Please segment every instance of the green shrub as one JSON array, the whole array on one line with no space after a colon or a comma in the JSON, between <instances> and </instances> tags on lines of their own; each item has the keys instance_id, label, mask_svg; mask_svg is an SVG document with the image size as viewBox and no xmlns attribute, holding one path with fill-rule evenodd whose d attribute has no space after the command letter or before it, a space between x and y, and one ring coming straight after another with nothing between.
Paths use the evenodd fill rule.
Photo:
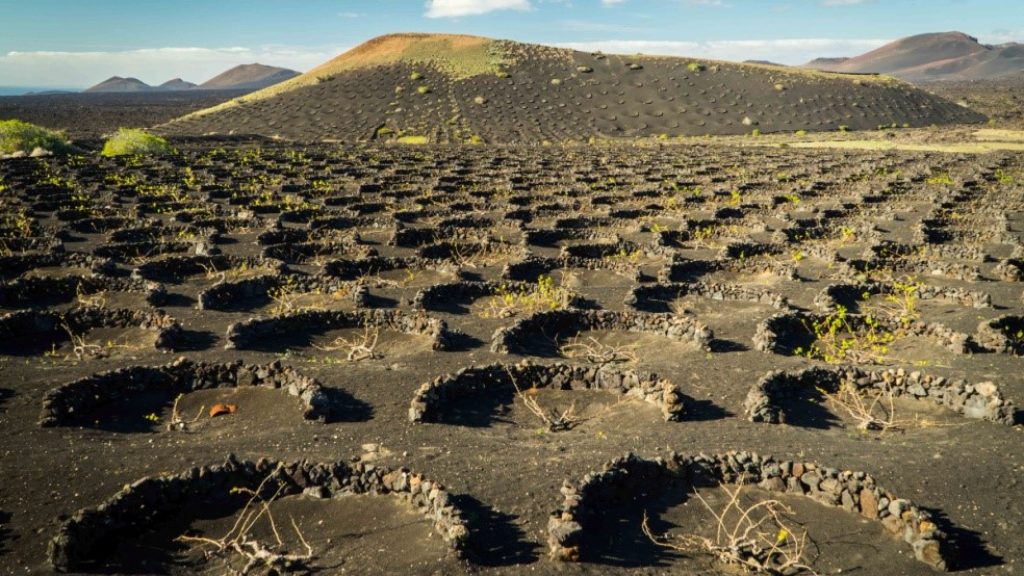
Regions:
<instances>
[{"instance_id":1,"label":"green shrub","mask_svg":"<svg viewBox=\"0 0 1024 576\"><path fill-rule=\"evenodd\" d=\"M427 94L431 92L431 88L428 86L424 85L417 87L417 93L422 95Z\"/></svg>"},{"instance_id":2,"label":"green shrub","mask_svg":"<svg viewBox=\"0 0 1024 576\"><path fill-rule=\"evenodd\" d=\"M69 147L69 143L63 133L18 120L13 119L0 121L0 154L12 154L16 152L30 153L38 147L55 153L66 151Z\"/></svg>"},{"instance_id":3,"label":"green shrub","mask_svg":"<svg viewBox=\"0 0 1024 576\"><path fill-rule=\"evenodd\" d=\"M173 149L166 140L140 129L133 129L121 128L105 142L101 155L108 157L124 155L160 155L172 153Z\"/></svg>"},{"instance_id":4,"label":"green shrub","mask_svg":"<svg viewBox=\"0 0 1024 576\"><path fill-rule=\"evenodd\" d=\"M687 69L691 72L695 72L693 73L704 71L706 68L706 66L700 63L696 62L692 62L687 65Z\"/></svg>"}]
</instances>

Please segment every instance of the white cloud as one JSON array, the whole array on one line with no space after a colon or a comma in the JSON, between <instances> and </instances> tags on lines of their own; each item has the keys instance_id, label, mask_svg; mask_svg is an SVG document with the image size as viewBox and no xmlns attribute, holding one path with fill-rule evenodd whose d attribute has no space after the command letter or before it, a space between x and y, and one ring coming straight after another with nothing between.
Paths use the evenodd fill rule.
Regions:
<instances>
[{"instance_id":1,"label":"white cloud","mask_svg":"<svg viewBox=\"0 0 1024 576\"><path fill-rule=\"evenodd\" d=\"M530 0L428 0L425 16L429 18L451 18L484 14L495 11L504 10L514 10L525 11L531 9Z\"/></svg>"},{"instance_id":2,"label":"white cloud","mask_svg":"<svg viewBox=\"0 0 1024 576\"><path fill-rule=\"evenodd\" d=\"M822 0L820 3L824 6L846 6L857 5L862 4L867 2L867 0Z\"/></svg>"},{"instance_id":3,"label":"white cloud","mask_svg":"<svg viewBox=\"0 0 1024 576\"><path fill-rule=\"evenodd\" d=\"M863 39L841 40L808 38L803 39L753 40L733 40L700 42L678 41L616 40L589 42L560 43L559 46L585 51L600 51L611 54L635 54L640 53L652 55L684 56L733 61L756 60L768 60L784 64L801 64L818 57L855 56L879 47L890 41L883 39Z\"/></svg>"},{"instance_id":4,"label":"white cloud","mask_svg":"<svg viewBox=\"0 0 1024 576\"><path fill-rule=\"evenodd\" d=\"M607 7L612 6L623 3L627 0L601 0L602 5L606 6Z\"/></svg>"},{"instance_id":5,"label":"white cloud","mask_svg":"<svg viewBox=\"0 0 1024 576\"><path fill-rule=\"evenodd\" d=\"M176 77L197 83L201 83L234 66L253 62L305 71L346 51L347 47L303 47L270 46L258 48L234 47L216 48L172 47L105 52L56 52L52 51L10 52L0 57L0 76L4 85L46 87L88 87L112 76L135 77L151 85L156 85Z\"/></svg>"},{"instance_id":6,"label":"white cloud","mask_svg":"<svg viewBox=\"0 0 1024 576\"><path fill-rule=\"evenodd\" d=\"M1024 30L996 29L987 34L980 34L979 39L982 43L998 45L1011 42L1020 43L1024 42Z\"/></svg>"}]
</instances>

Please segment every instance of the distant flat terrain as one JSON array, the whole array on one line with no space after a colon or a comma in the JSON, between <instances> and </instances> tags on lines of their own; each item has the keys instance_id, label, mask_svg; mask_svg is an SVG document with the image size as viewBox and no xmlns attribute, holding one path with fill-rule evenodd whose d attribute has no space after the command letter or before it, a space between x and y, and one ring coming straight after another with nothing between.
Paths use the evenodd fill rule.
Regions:
<instances>
[{"instance_id":1,"label":"distant flat terrain","mask_svg":"<svg viewBox=\"0 0 1024 576\"><path fill-rule=\"evenodd\" d=\"M86 93L14 96L0 96L0 119L14 118L51 128L65 130L72 139L99 137L120 127L146 127L165 122L179 116L217 104L244 94L245 90L205 90L190 92L102 93Z\"/></svg>"}]
</instances>

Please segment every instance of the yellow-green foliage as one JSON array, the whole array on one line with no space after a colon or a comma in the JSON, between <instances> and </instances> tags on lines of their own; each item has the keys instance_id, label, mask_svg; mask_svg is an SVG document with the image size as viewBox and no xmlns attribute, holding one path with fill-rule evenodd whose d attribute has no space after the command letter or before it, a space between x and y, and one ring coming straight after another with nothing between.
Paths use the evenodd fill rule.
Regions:
<instances>
[{"instance_id":1,"label":"yellow-green foliage","mask_svg":"<svg viewBox=\"0 0 1024 576\"><path fill-rule=\"evenodd\" d=\"M161 155L171 153L173 149L166 140L140 129L131 129L121 128L105 142L102 152L102 156L141 155Z\"/></svg>"},{"instance_id":2,"label":"yellow-green foliage","mask_svg":"<svg viewBox=\"0 0 1024 576\"><path fill-rule=\"evenodd\" d=\"M396 139L397 142L402 144L421 145L429 143L429 139L425 136L413 135L404 135L406 136L401 136Z\"/></svg>"},{"instance_id":3,"label":"yellow-green foliage","mask_svg":"<svg viewBox=\"0 0 1024 576\"><path fill-rule=\"evenodd\" d=\"M506 62L504 52L498 42L488 41L466 45L459 45L446 38L425 38L413 41L401 52L400 60L412 63L427 63L438 67L456 78L468 78L487 73L496 73Z\"/></svg>"},{"instance_id":4,"label":"yellow-green foliage","mask_svg":"<svg viewBox=\"0 0 1024 576\"><path fill-rule=\"evenodd\" d=\"M522 313L532 313L536 312L560 310L568 308L574 296L573 292L567 288L555 285L552 278L542 274L538 279L536 284L513 288L506 285L501 285L495 295L496 302L492 303L491 310L485 315L500 317L507 317Z\"/></svg>"},{"instance_id":5,"label":"yellow-green foliage","mask_svg":"<svg viewBox=\"0 0 1024 576\"><path fill-rule=\"evenodd\" d=\"M11 154L17 152L31 153L35 148L41 148L53 152L65 151L68 147L68 140L62 133L18 120L13 119L0 121L0 154Z\"/></svg>"},{"instance_id":6,"label":"yellow-green foliage","mask_svg":"<svg viewBox=\"0 0 1024 576\"><path fill-rule=\"evenodd\" d=\"M933 186L950 186L954 184L952 179L948 173L938 173L928 178L926 181L927 184Z\"/></svg>"}]
</instances>

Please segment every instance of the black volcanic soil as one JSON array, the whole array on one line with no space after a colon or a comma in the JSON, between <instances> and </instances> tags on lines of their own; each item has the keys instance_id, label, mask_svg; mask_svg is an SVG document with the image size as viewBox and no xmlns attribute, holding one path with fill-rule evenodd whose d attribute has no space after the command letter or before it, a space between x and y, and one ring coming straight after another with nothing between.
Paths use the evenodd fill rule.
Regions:
<instances>
[{"instance_id":1,"label":"black volcanic soil","mask_svg":"<svg viewBox=\"0 0 1024 576\"><path fill-rule=\"evenodd\" d=\"M981 115L904 84L875 77L839 77L764 66L696 62L681 58L609 56L498 42L516 63L508 67L507 78L489 72L460 80L432 66L401 63L363 67L318 77L315 83L290 89L266 98L243 99L238 105L174 121L158 129L168 135L206 134L254 134L300 140L367 141L402 134L426 137L432 142L465 142L475 137L490 143L586 142L590 139L783 132L875 129L881 125L916 127L985 121Z\"/></svg>"},{"instance_id":2,"label":"black volcanic soil","mask_svg":"<svg viewBox=\"0 0 1024 576\"><path fill-rule=\"evenodd\" d=\"M621 311L634 288L654 285L671 258L707 260L712 263L672 282L726 284L781 293L794 308L816 312L815 298L829 283L857 283L860 265L873 278L981 291L991 296L992 309L931 300L920 303L921 317L971 334L981 320L1022 313L1021 259L1024 254L1024 162L1020 154L958 155L892 152L845 152L714 146L521 148L207 144L178 143L182 155L163 158L20 159L0 162L5 215L23 208L28 220L4 220L0 294L6 295L20 278L79 274L126 280L133 269L167 289L158 306L181 322L184 337L173 353L121 342L108 330L95 355L77 359L68 347L29 356L0 355L0 574L51 573L45 548L62 520L81 508L96 506L136 479L222 462L230 452L244 459L347 461L412 469L446 485L471 527L466 561L443 555L440 542L420 518L390 500L382 506L361 498L318 503L292 496L274 504L280 528L288 534L292 514L317 551L322 574L614 574L729 573L703 556L680 557L655 548L636 534L639 509L627 508L597 562L558 565L546 556L548 514L560 504L562 479L576 481L627 450L650 458L672 450L689 454L747 450L870 473L895 493L935 512L960 549L963 574L1010 574L1024 562L1023 427L967 419L919 400L899 411L908 422L903 431L865 432L824 404L795 401L784 424L753 423L744 418L744 397L765 373L821 365L817 360L754 350L756 326L779 310L767 304L692 296L666 302L706 323L716 334L709 352L653 334L612 331L584 332L608 344L636 346L636 367L672 380L689 399L681 422L664 422L656 406L603 393L541 391L541 405L565 409L578 398L577 411L588 419L570 431L551 432L510 393L461 402L447 423L410 424L406 412L419 385L464 367L525 359L490 352L491 333L518 320L488 314L480 299L459 298L456 306L425 312L457 332L447 350L431 350L424 337L381 330L378 357L347 363L342 352L323 350L341 330L315 340L265 338L250 350L225 350L227 326L252 317L245 297L238 312L196 308L200 291L276 271L274 261L245 261L278 244L338 246L285 267L288 274L316 274L347 269L331 262L345 254L364 263L365 308L413 311L409 302L424 285L459 279L501 281L503 265L524 255L557 259L564 247L603 256L562 261L550 272L594 307ZM236 415L201 419L191 432L167 432L171 398L144 394L78 417L89 426L39 427L42 397L57 386L117 367L165 365L180 355L196 361L266 363L276 360L311 376L347 401L343 417L330 423L303 420L297 400L278 390L211 390L185 395L178 409L190 416L217 401L237 404ZM786 497L816 543L814 566L825 574L932 575L900 540L854 515ZM1006 399L1024 401L1022 358L993 352L957 355L927 340L914 337L868 368L898 368L998 385ZM216 536L232 525L231 514L208 510L142 531L121 553L147 573L218 573L220 567L186 555L182 564L168 557L175 536L189 529ZM81 296L110 307L152 308L138 294L112 285L104 294ZM144 238L151 240L151 252L119 252L106 264L72 256ZM703 530L693 509L670 506L659 520L679 531ZM30 238L53 241L64 249L49 260L32 261ZM222 251L224 263L186 257L199 240ZM539 362L563 361L545 339L573 334L536 335ZM18 307L65 310L41 295L17 300ZM369 251L407 259L387 268L381 260L358 260ZM186 256L162 275L155 263ZM189 246L185 253L158 250L177 242ZM405 230L401 247L390 241L397 227ZM770 271L795 266L797 277ZM447 254L440 260L423 260L422 254Z\"/></svg>"},{"instance_id":3,"label":"black volcanic soil","mask_svg":"<svg viewBox=\"0 0 1024 576\"><path fill-rule=\"evenodd\" d=\"M986 115L1000 127L1019 129L1024 128L1024 73L989 80L928 82L920 85L925 89L951 101L964 104L974 110Z\"/></svg>"},{"instance_id":4,"label":"black volcanic soil","mask_svg":"<svg viewBox=\"0 0 1024 576\"><path fill-rule=\"evenodd\" d=\"M7 96L0 97L0 119L18 119L54 129L64 130L72 139L95 138L114 132L119 127L148 127L206 107L212 106L243 94L248 91L197 91L125 93L95 93Z\"/></svg>"}]
</instances>

